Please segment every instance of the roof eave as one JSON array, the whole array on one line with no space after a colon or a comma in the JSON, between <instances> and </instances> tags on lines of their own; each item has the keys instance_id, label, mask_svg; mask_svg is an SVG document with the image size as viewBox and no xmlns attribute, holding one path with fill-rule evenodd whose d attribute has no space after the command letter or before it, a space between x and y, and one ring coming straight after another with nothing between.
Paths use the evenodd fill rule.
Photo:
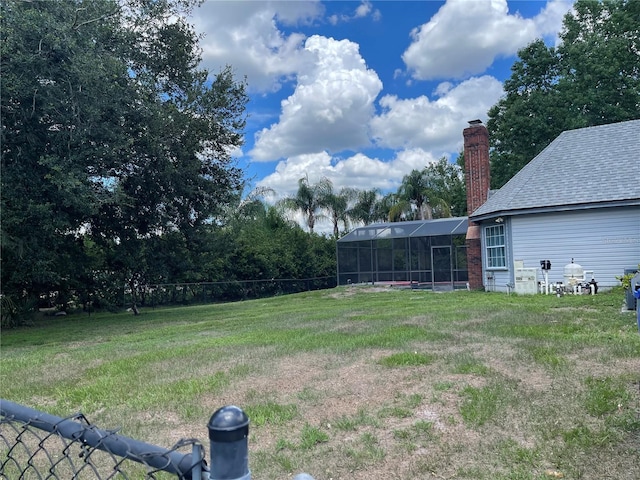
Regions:
<instances>
[{"instance_id":1,"label":"roof eave","mask_svg":"<svg viewBox=\"0 0 640 480\"><path fill-rule=\"evenodd\" d=\"M477 215L472 214L468 217L472 222L480 223L484 221L494 219L499 217L525 215L530 214L551 213L602 208L633 206L640 206L640 197L633 199L628 199L611 201L576 204L571 204L551 206L535 207L519 209L504 209Z\"/></svg>"}]
</instances>

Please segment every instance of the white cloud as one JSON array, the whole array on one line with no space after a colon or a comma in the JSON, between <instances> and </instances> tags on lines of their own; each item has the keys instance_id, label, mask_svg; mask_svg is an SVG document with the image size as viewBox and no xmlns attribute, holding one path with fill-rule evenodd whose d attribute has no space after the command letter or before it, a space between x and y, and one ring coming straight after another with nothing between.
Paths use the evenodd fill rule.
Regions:
<instances>
[{"instance_id":1,"label":"white cloud","mask_svg":"<svg viewBox=\"0 0 640 480\"><path fill-rule=\"evenodd\" d=\"M326 152L300 155L288 158L279 162L274 172L258 182L258 186L272 188L277 194L278 198L294 195L297 189L297 183L300 178L308 176L310 182L315 183L320 179L325 177L331 180L336 191L344 187L349 187L365 190L376 188L384 192L397 190L404 176L414 169L421 169L439 159L434 153L417 148L397 152L394 158L388 161L370 157L361 153L356 154L347 158L333 158ZM458 136L462 136L461 129Z\"/></svg>"},{"instance_id":2,"label":"white cloud","mask_svg":"<svg viewBox=\"0 0 640 480\"><path fill-rule=\"evenodd\" d=\"M438 85L434 91L434 95L440 97L446 95L454 86L455 85L451 82L445 81L447 82L442 82Z\"/></svg>"},{"instance_id":3,"label":"white cloud","mask_svg":"<svg viewBox=\"0 0 640 480\"><path fill-rule=\"evenodd\" d=\"M285 0L280 1L258 2L249 2L247 3L268 4L276 14L278 20L284 24L289 25L311 24L324 14L325 8L319 0L293 1ZM243 3L236 0L231 0L231 3Z\"/></svg>"},{"instance_id":4,"label":"white cloud","mask_svg":"<svg viewBox=\"0 0 640 480\"><path fill-rule=\"evenodd\" d=\"M310 61L309 54L303 47L305 36L298 33L284 34L278 28L276 20L285 24L309 23L321 16L324 10L320 2L251 2L229 1L208 1L194 11L192 19L197 31L206 33L200 44L203 50L203 65L215 74L225 65L230 64L239 78L246 76L251 91L277 91L281 86L281 82L291 78Z\"/></svg>"},{"instance_id":5,"label":"white cloud","mask_svg":"<svg viewBox=\"0 0 640 480\"><path fill-rule=\"evenodd\" d=\"M207 68L214 74L226 65L232 65L238 78L247 77L249 89L253 92L276 92L282 87L282 83L292 80L298 72L306 70L314 60L309 51L304 48L305 35L294 32L286 35L279 26L307 25L324 21L325 6L319 0L299 1L227 1L207 0L193 12L192 19L197 32L205 34L200 43L203 51L203 66ZM354 9L353 14L336 19L334 23L341 21L351 21L359 18L370 17L376 20L380 18L380 11L373 8L369 1L363 1Z\"/></svg>"},{"instance_id":6,"label":"white cloud","mask_svg":"<svg viewBox=\"0 0 640 480\"><path fill-rule=\"evenodd\" d=\"M314 56L314 65L297 73L297 85L293 94L281 102L282 111L278 122L257 133L254 148L250 153L255 161L266 161L325 150L333 152L365 146L369 143L367 124L374 111L374 101L383 86L375 72L367 68L359 52L358 45L347 40L338 41L333 39L315 35L306 40L304 51Z\"/></svg>"},{"instance_id":7,"label":"white cloud","mask_svg":"<svg viewBox=\"0 0 640 480\"><path fill-rule=\"evenodd\" d=\"M258 182L257 186L271 188L277 194L267 200L274 202L282 198L295 195L298 187L298 179L307 176L312 184L325 177L331 180L336 191L344 187L350 187L362 190L379 189L384 193L397 190L404 176L414 169L421 169L428 165L437 161L439 157L434 156L431 152L417 148L406 150L398 151L393 159L388 162L359 153L347 158L341 159L332 158L328 153L324 152L313 154L308 154L291 157L278 163L275 172ZM332 233L332 226L330 222L319 219L315 228L316 233ZM299 214L291 214L291 219L306 228L304 218Z\"/></svg>"},{"instance_id":8,"label":"white cloud","mask_svg":"<svg viewBox=\"0 0 640 480\"><path fill-rule=\"evenodd\" d=\"M556 47L560 43L559 34L562 29L562 24L564 17L573 7L574 0L549 0L544 9L533 19L535 23L540 36L547 37L552 36L555 40Z\"/></svg>"},{"instance_id":9,"label":"white cloud","mask_svg":"<svg viewBox=\"0 0 640 480\"><path fill-rule=\"evenodd\" d=\"M461 131L469 120L477 119L486 120L488 109L495 104L503 93L502 83L490 76L469 78L455 87L447 81L436 88L437 100L431 100L426 96L408 99L400 99L392 95L385 95L379 102L383 109L382 114L371 119L371 132L378 146L390 148L419 148L435 152L454 152L460 149L462 140Z\"/></svg>"},{"instance_id":10,"label":"white cloud","mask_svg":"<svg viewBox=\"0 0 640 480\"><path fill-rule=\"evenodd\" d=\"M570 9L572 1L564 0L551 0L537 17L525 19L519 13L509 14L507 0L448 0L429 21L411 32L413 42L404 53L402 57L410 73L418 80L453 78L463 78L483 72L497 57L514 55L517 51L535 39L558 31L563 15Z\"/></svg>"},{"instance_id":11,"label":"white cloud","mask_svg":"<svg viewBox=\"0 0 640 480\"><path fill-rule=\"evenodd\" d=\"M333 25L343 22L349 22L358 19L370 16L375 22L381 19L381 13L378 9L374 9L370 1L364 0L358 6L352 14L335 14L328 17L328 21Z\"/></svg>"},{"instance_id":12,"label":"white cloud","mask_svg":"<svg viewBox=\"0 0 640 480\"><path fill-rule=\"evenodd\" d=\"M298 155L279 162L274 172L259 182L257 186L264 186L269 187L275 190L280 198L293 195L297 188L297 183L300 178L308 176L310 183L315 183L321 178L328 175L327 174L331 169L331 156L326 152L323 151L318 153Z\"/></svg>"},{"instance_id":13,"label":"white cloud","mask_svg":"<svg viewBox=\"0 0 640 480\"><path fill-rule=\"evenodd\" d=\"M354 16L356 18L362 18L371 15L374 20L378 20L381 18L381 14L378 9L374 9L370 1L364 0L356 9Z\"/></svg>"}]
</instances>

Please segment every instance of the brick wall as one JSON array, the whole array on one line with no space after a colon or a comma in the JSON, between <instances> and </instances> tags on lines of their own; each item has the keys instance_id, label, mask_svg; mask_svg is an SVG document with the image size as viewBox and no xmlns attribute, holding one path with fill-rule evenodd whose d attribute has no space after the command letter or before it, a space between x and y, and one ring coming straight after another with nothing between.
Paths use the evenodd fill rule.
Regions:
<instances>
[{"instance_id":1,"label":"brick wall","mask_svg":"<svg viewBox=\"0 0 640 480\"><path fill-rule=\"evenodd\" d=\"M487 129L480 121L476 120L463 130L466 187L467 191L467 209L469 215L487 201L490 184L489 138ZM466 238L469 287L473 290L483 289L481 235L481 230L479 225L469 220Z\"/></svg>"}]
</instances>

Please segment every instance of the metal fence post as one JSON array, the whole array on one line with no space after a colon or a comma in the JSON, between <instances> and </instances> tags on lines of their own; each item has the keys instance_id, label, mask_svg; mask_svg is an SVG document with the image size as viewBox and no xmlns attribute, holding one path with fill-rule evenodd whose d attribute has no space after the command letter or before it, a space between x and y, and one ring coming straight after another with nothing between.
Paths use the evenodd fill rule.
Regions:
<instances>
[{"instance_id":1,"label":"metal fence post","mask_svg":"<svg viewBox=\"0 0 640 480\"><path fill-rule=\"evenodd\" d=\"M202 480L203 474L203 462L197 460L203 458L203 446L199 443L194 443L192 446L192 457L195 462L191 471L191 480Z\"/></svg>"},{"instance_id":2,"label":"metal fence post","mask_svg":"<svg viewBox=\"0 0 640 480\"><path fill-rule=\"evenodd\" d=\"M249 419L243 410L235 406L226 406L217 410L212 416L208 424L210 444L210 455L211 459L210 474L210 480L251 480L248 462L248 443Z\"/></svg>"},{"instance_id":3,"label":"metal fence post","mask_svg":"<svg viewBox=\"0 0 640 480\"><path fill-rule=\"evenodd\" d=\"M636 309L637 319L638 331L640 334L640 274L638 274L632 279L632 283L629 287L633 289L633 295L636 300Z\"/></svg>"}]
</instances>

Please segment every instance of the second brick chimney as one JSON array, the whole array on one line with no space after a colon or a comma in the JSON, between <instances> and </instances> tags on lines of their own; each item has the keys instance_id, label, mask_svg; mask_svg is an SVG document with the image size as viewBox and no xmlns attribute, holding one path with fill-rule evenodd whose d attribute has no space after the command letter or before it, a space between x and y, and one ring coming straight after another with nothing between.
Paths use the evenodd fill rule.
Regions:
<instances>
[{"instance_id":1,"label":"second brick chimney","mask_svg":"<svg viewBox=\"0 0 640 480\"><path fill-rule=\"evenodd\" d=\"M488 131L480 120L469 121L469 126L463 130L464 142L464 154L467 197L467 211L469 215L486 202L490 186L489 139ZM467 254L467 264L469 280L469 288L473 290L483 289L481 235L481 230L479 225L469 220L466 238Z\"/></svg>"}]
</instances>

